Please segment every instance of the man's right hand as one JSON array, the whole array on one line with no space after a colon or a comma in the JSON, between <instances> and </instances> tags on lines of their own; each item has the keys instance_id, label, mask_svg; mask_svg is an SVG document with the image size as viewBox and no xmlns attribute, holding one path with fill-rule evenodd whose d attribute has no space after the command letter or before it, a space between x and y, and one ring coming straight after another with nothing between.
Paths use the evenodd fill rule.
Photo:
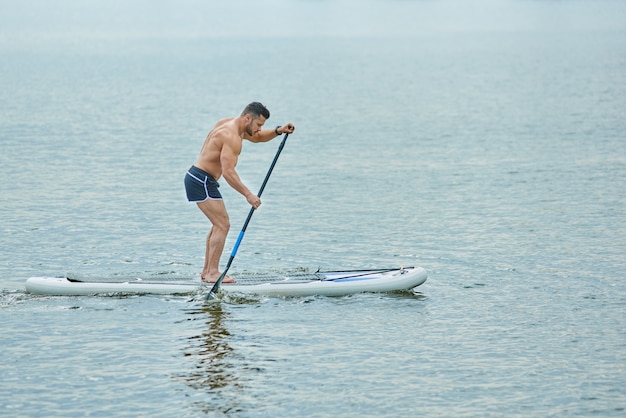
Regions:
<instances>
[{"instance_id":1,"label":"man's right hand","mask_svg":"<svg viewBox=\"0 0 626 418\"><path fill-rule=\"evenodd\" d=\"M249 194L246 198L249 204L256 210L261 204L261 199L257 196L253 194Z\"/></svg>"}]
</instances>

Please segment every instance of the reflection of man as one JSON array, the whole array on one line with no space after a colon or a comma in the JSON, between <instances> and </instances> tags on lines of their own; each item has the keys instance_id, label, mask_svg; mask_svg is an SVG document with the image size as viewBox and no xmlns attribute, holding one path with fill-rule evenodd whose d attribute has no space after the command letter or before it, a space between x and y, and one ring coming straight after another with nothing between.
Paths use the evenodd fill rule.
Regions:
<instances>
[{"instance_id":1,"label":"reflection of man","mask_svg":"<svg viewBox=\"0 0 626 418\"><path fill-rule=\"evenodd\" d=\"M221 304L212 304L216 306L203 307L202 312L206 315L206 324L198 335L191 335L188 339L188 346L185 351L185 358L192 360L196 363L190 370L181 372L179 376L184 379L186 384L193 389L211 394L206 405L207 410L219 410L223 406L228 409L222 414L228 416L228 411L233 412L228 405L217 405L209 400L211 396L220 396L219 391L230 392L235 388L239 386L237 373L232 372L237 368L233 368L234 349L229 344L231 335L223 322L226 315ZM188 312L197 320L198 310ZM206 401L198 400L198 405Z\"/></svg>"},{"instance_id":2,"label":"reflection of man","mask_svg":"<svg viewBox=\"0 0 626 418\"><path fill-rule=\"evenodd\" d=\"M253 102L246 107L239 117L223 119L217 122L206 138L197 160L185 175L185 185L188 201L196 203L213 225L207 237L205 261L201 277L203 281L212 283L217 281L221 274L219 270L219 262L230 225L229 218L221 195L218 189L219 185L217 181L222 175L229 185L244 196L255 209L261 205L261 200L244 185L235 169L242 147L243 138L255 142L267 142L281 134L294 132L295 127L291 122L273 129L262 130L263 125L270 116L268 109L258 102ZM233 279L226 275L222 283L234 283Z\"/></svg>"}]
</instances>

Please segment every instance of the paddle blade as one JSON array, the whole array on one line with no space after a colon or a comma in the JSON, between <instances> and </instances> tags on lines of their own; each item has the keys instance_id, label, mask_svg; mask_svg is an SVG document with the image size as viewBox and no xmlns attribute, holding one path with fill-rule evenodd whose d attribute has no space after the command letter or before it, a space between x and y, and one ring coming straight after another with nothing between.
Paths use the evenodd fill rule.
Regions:
<instances>
[{"instance_id":1,"label":"paddle blade","mask_svg":"<svg viewBox=\"0 0 626 418\"><path fill-rule=\"evenodd\" d=\"M221 283L225 277L233 257L231 255L231 258L227 267L225 270L214 284L207 295L205 300L208 301L212 299L217 299L217 292Z\"/></svg>"}]
</instances>

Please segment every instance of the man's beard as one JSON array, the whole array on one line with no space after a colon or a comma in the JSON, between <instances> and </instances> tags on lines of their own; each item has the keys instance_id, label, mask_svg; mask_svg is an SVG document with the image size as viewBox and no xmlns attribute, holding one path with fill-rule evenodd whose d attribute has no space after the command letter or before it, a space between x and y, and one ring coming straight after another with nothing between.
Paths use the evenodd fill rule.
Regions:
<instances>
[{"instance_id":1,"label":"man's beard","mask_svg":"<svg viewBox=\"0 0 626 418\"><path fill-rule=\"evenodd\" d=\"M252 122L251 122L245 127L245 131L249 136L253 136L252 127Z\"/></svg>"}]
</instances>

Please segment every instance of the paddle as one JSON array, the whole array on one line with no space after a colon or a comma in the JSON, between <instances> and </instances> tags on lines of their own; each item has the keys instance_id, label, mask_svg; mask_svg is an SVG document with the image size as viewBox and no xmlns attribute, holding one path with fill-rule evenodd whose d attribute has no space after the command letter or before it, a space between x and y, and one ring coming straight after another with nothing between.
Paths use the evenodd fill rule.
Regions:
<instances>
[{"instance_id":1,"label":"paddle","mask_svg":"<svg viewBox=\"0 0 626 418\"><path fill-rule=\"evenodd\" d=\"M255 210L253 206L250 210L246 220L242 229L240 232L230 256L225 269L213 286L206 297L206 301L207 301L215 297L221 283L225 277L235 257L248 225ZM289 134L287 132L279 146L278 150L257 195L260 198L283 148Z\"/></svg>"}]
</instances>

